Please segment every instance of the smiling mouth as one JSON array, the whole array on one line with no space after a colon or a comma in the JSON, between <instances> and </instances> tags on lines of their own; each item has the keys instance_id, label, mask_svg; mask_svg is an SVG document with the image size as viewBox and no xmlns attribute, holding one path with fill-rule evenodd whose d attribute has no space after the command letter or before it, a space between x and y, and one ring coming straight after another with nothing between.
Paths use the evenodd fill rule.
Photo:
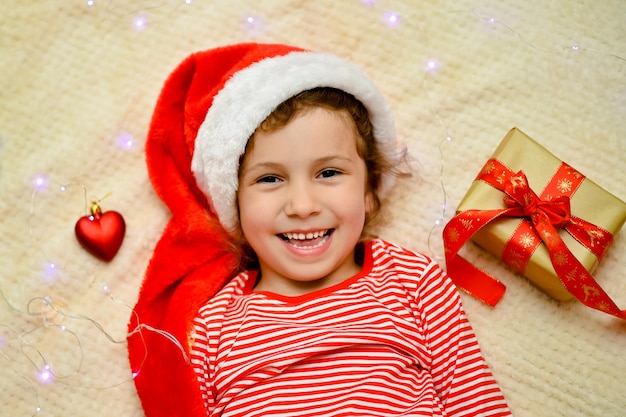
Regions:
<instances>
[{"instance_id":1,"label":"smiling mouth","mask_svg":"<svg viewBox=\"0 0 626 417\"><path fill-rule=\"evenodd\" d=\"M328 240L334 229L326 229L313 232L303 233L292 233L290 232L278 235L282 240L295 247L305 249L312 249L320 247Z\"/></svg>"}]
</instances>

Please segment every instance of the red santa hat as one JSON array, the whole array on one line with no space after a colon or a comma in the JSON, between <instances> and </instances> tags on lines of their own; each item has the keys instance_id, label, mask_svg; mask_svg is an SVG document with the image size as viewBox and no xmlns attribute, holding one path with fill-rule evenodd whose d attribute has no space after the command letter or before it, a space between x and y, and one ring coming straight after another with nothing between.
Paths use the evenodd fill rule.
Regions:
<instances>
[{"instance_id":1,"label":"red santa hat","mask_svg":"<svg viewBox=\"0 0 626 417\"><path fill-rule=\"evenodd\" d=\"M354 95L368 110L377 143L382 151L392 158L397 156L394 123L389 105L366 74L352 63L333 55L308 51L287 45L250 43L232 45L193 54L183 61L166 81L155 108L146 145L146 155L149 175L156 192L171 210L172 216L155 248L130 320L128 343L130 363L138 393L147 417L207 417L199 383L191 365L191 322L200 307L220 289L238 268L240 260L232 235L238 224L236 201L239 161L249 139L256 129L281 102L303 91L318 87L333 87ZM382 199L392 184L393 176L384 176L378 193Z\"/></svg>"}]
</instances>

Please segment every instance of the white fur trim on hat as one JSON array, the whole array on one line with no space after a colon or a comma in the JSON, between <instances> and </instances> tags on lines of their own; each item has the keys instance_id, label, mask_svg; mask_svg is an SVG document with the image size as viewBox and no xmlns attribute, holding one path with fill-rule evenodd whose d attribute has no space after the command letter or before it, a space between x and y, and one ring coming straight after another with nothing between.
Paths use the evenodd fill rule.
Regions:
<instances>
[{"instance_id":1,"label":"white fur trim on hat","mask_svg":"<svg viewBox=\"0 0 626 417\"><path fill-rule=\"evenodd\" d=\"M238 223L238 215L236 205L236 195L238 188L238 173L240 156L244 153L247 142L257 128L280 103L303 91L318 87L330 87L340 89L353 95L367 107L374 131L374 135L383 153L397 159L394 119L389 105L370 79L359 67L344 59L330 54L298 51L286 55L263 59L235 73L215 96L204 121L198 130L192 162L192 169L199 187L209 199L215 212L226 229L233 233ZM388 175L383 178L378 194L382 199L393 183L393 177Z\"/></svg>"}]
</instances>

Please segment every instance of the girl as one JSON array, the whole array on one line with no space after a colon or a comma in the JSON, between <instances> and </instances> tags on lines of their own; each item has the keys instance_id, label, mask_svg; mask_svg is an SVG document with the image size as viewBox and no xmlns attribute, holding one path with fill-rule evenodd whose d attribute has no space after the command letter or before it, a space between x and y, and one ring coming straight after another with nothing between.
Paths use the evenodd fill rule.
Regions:
<instances>
[{"instance_id":1,"label":"girl","mask_svg":"<svg viewBox=\"0 0 626 417\"><path fill-rule=\"evenodd\" d=\"M367 230L392 182L399 159L390 108L366 75L343 59L280 45L243 44L207 51L188 58L168 79L156 108L147 145L148 164L155 188L174 214L156 249L131 320L131 329L160 328L181 343L172 343L158 333L130 332L129 350L137 387L147 416L427 416L510 415L506 403L482 356L456 290L441 268L427 257L379 239L367 239Z\"/></svg>"}]
</instances>

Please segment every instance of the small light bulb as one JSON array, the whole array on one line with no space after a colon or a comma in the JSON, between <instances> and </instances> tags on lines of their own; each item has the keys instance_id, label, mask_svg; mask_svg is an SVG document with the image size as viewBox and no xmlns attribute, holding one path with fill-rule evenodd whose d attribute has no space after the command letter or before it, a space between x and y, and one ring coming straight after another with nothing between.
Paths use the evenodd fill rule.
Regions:
<instances>
[{"instance_id":1,"label":"small light bulb","mask_svg":"<svg viewBox=\"0 0 626 417\"><path fill-rule=\"evenodd\" d=\"M395 27L396 26L400 23L400 17L397 13L393 12L386 12L385 15L384 19L387 25L391 27Z\"/></svg>"},{"instance_id":2,"label":"small light bulb","mask_svg":"<svg viewBox=\"0 0 626 417\"><path fill-rule=\"evenodd\" d=\"M427 61L426 68L427 70L431 72L433 72L438 69L439 65L439 63L434 59L430 59Z\"/></svg>"},{"instance_id":3,"label":"small light bulb","mask_svg":"<svg viewBox=\"0 0 626 417\"><path fill-rule=\"evenodd\" d=\"M262 29L263 23L263 19L261 16L254 14L249 14L244 17L245 24L249 30L254 31Z\"/></svg>"},{"instance_id":4,"label":"small light bulb","mask_svg":"<svg viewBox=\"0 0 626 417\"><path fill-rule=\"evenodd\" d=\"M44 266L44 278L47 282L51 282L53 281L55 277L57 277L60 271L59 267L56 263L52 262L46 262Z\"/></svg>"},{"instance_id":5,"label":"small light bulb","mask_svg":"<svg viewBox=\"0 0 626 417\"><path fill-rule=\"evenodd\" d=\"M43 383L47 383L52 381L53 377L52 373L50 371L50 366L46 364L43 369L39 374L39 380Z\"/></svg>"},{"instance_id":6,"label":"small light bulb","mask_svg":"<svg viewBox=\"0 0 626 417\"><path fill-rule=\"evenodd\" d=\"M48 185L49 181L47 177L43 175L38 175L33 179L32 183L34 187L37 191L43 191Z\"/></svg>"},{"instance_id":7,"label":"small light bulb","mask_svg":"<svg viewBox=\"0 0 626 417\"><path fill-rule=\"evenodd\" d=\"M140 16L141 17L136 17L133 22L133 26L134 26L136 30L141 30L145 29L146 25L147 22L145 18Z\"/></svg>"},{"instance_id":8,"label":"small light bulb","mask_svg":"<svg viewBox=\"0 0 626 417\"><path fill-rule=\"evenodd\" d=\"M120 148L124 149L125 150L133 150L135 147L135 138L131 135L127 133L122 133L117 137L116 141L116 145Z\"/></svg>"},{"instance_id":9,"label":"small light bulb","mask_svg":"<svg viewBox=\"0 0 626 417\"><path fill-rule=\"evenodd\" d=\"M571 49L576 51L580 50L580 49L579 45L573 45L571 48Z\"/></svg>"}]
</instances>

